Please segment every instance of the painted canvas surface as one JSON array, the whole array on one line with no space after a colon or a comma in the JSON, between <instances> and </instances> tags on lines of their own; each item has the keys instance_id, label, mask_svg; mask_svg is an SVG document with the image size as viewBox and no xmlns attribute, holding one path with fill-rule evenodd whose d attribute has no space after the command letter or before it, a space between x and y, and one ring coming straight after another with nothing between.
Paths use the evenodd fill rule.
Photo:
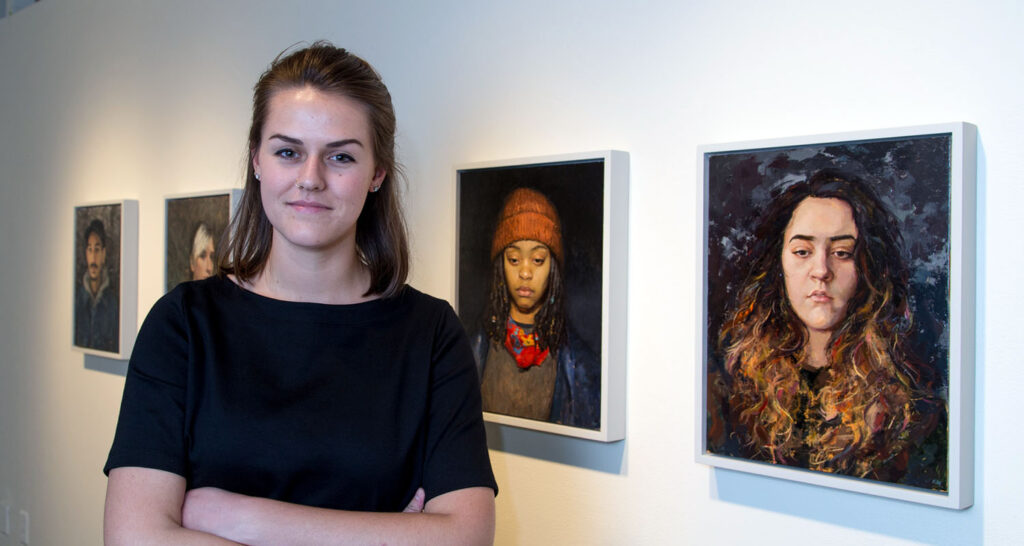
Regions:
<instances>
[{"instance_id":1,"label":"painted canvas surface","mask_svg":"<svg viewBox=\"0 0 1024 546\"><path fill-rule=\"evenodd\" d=\"M457 274L458 314L471 337L481 376L485 412L593 430L601 427L602 253L604 186L604 162L600 159L459 170L458 270Z\"/></svg>"},{"instance_id":2,"label":"painted canvas surface","mask_svg":"<svg viewBox=\"0 0 1024 546\"><path fill-rule=\"evenodd\" d=\"M950 224L952 135L928 134L914 136L705 153L706 311L706 451L711 454L941 492L948 489L950 330Z\"/></svg>"},{"instance_id":3,"label":"painted canvas surface","mask_svg":"<svg viewBox=\"0 0 1024 546\"><path fill-rule=\"evenodd\" d=\"M181 282L204 279L212 275L216 268L215 257L216 247L229 222L231 209L231 193L225 194L172 198L166 200L166 260L165 289L169 291Z\"/></svg>"},{"instance_id":4,"label":"painted canvas surface","mask_svg":"<svg viewBox=\"0 0 1024 546\"><path fill-rule=\"evenodd\" d=\"M74 299L73 344L78 347L117 354L120 344L120 302L122 205L118 204L108 205L84 206L75 208L74 265Z\"/></svg>"}]
</instances>

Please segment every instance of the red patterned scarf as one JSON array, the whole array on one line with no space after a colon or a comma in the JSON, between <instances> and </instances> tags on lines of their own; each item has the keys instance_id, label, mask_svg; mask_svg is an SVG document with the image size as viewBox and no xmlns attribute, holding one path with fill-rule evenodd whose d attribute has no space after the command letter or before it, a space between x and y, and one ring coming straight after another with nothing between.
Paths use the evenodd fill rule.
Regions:
<instances>
[{"instance_id":1,"label":"red patterned scarf","mask_svg":"<svg viewBox=\"0 0 1024 546\"><path fill-rule=\"evenodd\" d=\"M515 359L519 367L524 369L533 366L540 366L549 353L549 349L540 350L537 341L537 334L533 332L528 332L510 318L507 322L506 327L505 347Z\"/></svg>"}]
</instances>

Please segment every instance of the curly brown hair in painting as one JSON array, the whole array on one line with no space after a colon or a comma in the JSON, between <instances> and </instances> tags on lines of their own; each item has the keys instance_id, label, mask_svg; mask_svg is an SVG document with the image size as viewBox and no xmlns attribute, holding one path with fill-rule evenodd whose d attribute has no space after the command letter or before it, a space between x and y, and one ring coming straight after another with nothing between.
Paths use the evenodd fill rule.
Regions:
<instances>
[{"instance_id":1,"label":"curly brown hair in painting","mask_svg":"<svg viewBox=\"0 0 1024 546\"><path fill-rule=\"evenodd\" d=\"M912 448L934 429L945 412L944 404L932 392L936 387L931 372L916 364L906 348L912 322L908 290L908 270L903 260L902 239L897 221L866 183L839 171L827 169L790 186L774 198L762 217L747 255L748 272L719 333L719 352L724 358L724 375L712 379L710 389L719 393L726 424L712 423L708 435L714 445L716 435L730 435L744 455L753 459L885 481L898 481L906 469ZM797 206L808 197L840 199L851 207L858 234L853 253L858 285L842 319L833 327L826 352L828 363L816 376L808 374L808 332L788 301L782 268L783 236Z\"/></svg>"}]
</instances>

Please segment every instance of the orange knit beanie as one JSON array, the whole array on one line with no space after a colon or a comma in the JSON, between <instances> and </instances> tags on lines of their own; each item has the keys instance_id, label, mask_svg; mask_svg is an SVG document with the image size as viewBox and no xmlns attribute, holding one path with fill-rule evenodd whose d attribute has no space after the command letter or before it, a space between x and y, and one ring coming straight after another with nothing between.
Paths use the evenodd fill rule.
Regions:
<instances>
[{"instance_id":1,"label":"orange knit beanie","mask_svg":"<svg viewBox=\"0 0 1024 546\"><path fill-rule=\"evenodd\" d=\"M509 195L504 204L495 232L491 250L492 261L507 245L520 240L535 240L545 244L556 258L562 260L562 241L559 217L554 207L548 199L538 191L527 188L518 188Z\"/></svg>"}]
</instances>

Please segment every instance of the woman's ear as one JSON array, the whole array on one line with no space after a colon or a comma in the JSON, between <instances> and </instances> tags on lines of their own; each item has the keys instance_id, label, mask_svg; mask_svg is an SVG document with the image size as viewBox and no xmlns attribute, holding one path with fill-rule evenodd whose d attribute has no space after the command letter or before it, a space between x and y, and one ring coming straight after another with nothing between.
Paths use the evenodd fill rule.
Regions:
<instances>
[{"instance_id":1,"label":"woman's ear","mask_svg":"<svg viewBox=\"0 0 1024 546\"><path fill-rule=\"evenodd\" d=\"M376 193L380 188L382 184L387 172L385 168L381 167L377 167L373 178L370 185L369 192L372 193Z\"/></svg>"}]
</instances>

